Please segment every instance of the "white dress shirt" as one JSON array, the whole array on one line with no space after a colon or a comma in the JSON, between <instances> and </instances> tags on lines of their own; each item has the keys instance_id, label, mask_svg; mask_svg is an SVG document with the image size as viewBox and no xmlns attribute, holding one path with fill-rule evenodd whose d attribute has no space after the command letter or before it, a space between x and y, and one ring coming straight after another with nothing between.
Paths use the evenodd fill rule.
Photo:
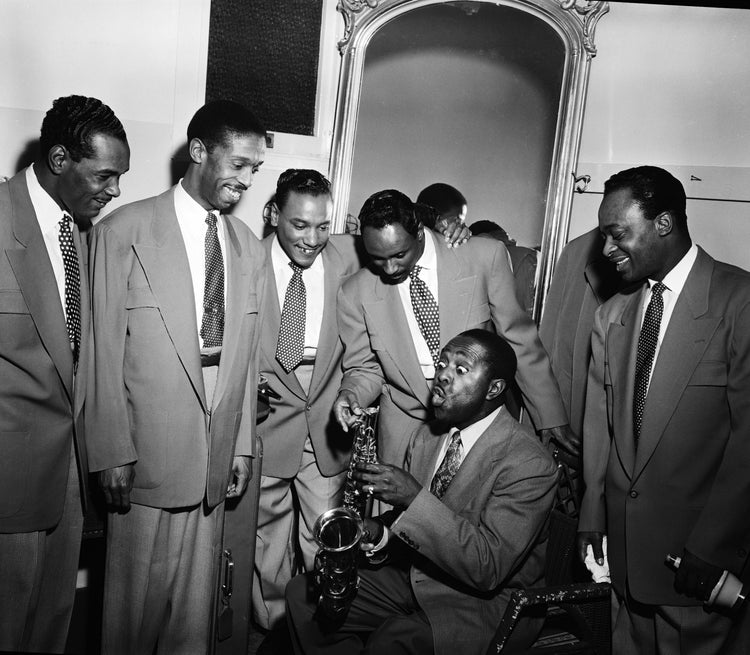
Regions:
<instances>
[{"instance_id":1,"label":"white dress shirt","mask_svg":"<svg viewBox=\"0 0 750 655\"><path fill-rule=\"evenodd\" d=\"M203 349L203 339L199 336L203 317L203 299L205 283L205 239L207 228L206 218L208 211L195 201L184 188L181 179L174 189L174 204L178 222L187 254L195 300L197 337L199 341L199 346ZM224 264L224 274L225 312L226 314L227 270L226 243L224 220L217 210L211 210L217 217L217 231Z\"/></svg>"},{"instance_id":2,"label":"white dress shirt","mask_svg":"<svg viewBox=\"0 0 750 655\"><path fill-rule=\"evenodd\" d=\"M63 312L66 317L65 288L65 270L59 240L60 227L59 222L66 213L41 186L31 165L25 171L26 181L31 201L44 241L57 286ZM77 230L74 221L72 229Z\"/></svg>"},{"instance_id":3,"label":"white dress shirt","mask_svg":"<svg viewBox=\"0 0 750 655\"><path fill-rule=\"evenodd\" d=\"M306 296L306 315L303 359L310 360L315 358L319 341L324 307L324 268L323 259L320 252L310 267L302 270L302 279L305 286ZM271 257L275 278L280 312L283 311L284 301L288 285L293 275L293 270L290 265L290 259L281 246L276 235L274 236L271 248Z\"/></svg>"},{"instance_id":4,"label":"white dress shirt","mask_svg":"<svg viewBox=\"0 0 750 655\"><path fill-rule=\"evenodd\" d=\"M669 271L662 281L666 288L662 293L663 303L663 310L657 342L649 378L649 386L659 351L676 303L697 257L698 251L697 245L693 244L680 261ZM651 299L653 287L657 280L648 279L648 291L643 292L641 318L641 327L644 319L646 309Z\"/></svg>"},{"instance_id":5,"label":"white dress shirt","mask_svg":"<svg viewBox=\"0 0 750 655\"><path fill-rule=\"evenodd\" d=\"M412 305L410 291L410 278L408 277L396 286L406 315L408 325L423 375L427 379L433 379L435 375L434 362L428 346L420 330ZM432 294L436 303L439 303L438 290L437 257L432 233L425 228L424 233L424 251L417 263L422 269L419 276L424 282Z\"/></svg>"}]
</instances>

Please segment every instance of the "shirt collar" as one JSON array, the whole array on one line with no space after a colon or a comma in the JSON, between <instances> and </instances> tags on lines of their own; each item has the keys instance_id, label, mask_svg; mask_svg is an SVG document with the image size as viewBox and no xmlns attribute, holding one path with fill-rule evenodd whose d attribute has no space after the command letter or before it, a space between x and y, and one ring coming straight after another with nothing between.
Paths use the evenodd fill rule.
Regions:
<instances>
[{"instance_id":1,"label":"shirt collar","mask_svg":"<svg viewBox=\"0 0 750 655\"><path fill-rule=\"evenodd\" d=\"M468 453L471 448L487 429L503 409L505 405L502 405L488 415L461 430L461 440L463 447L464 453ZM454 426L449 432L448 437L450 438L457 429Z\"/></svg>"},{"instance_id":2,"label":"shirt collar","mask_svg":"<svg viewBox=\"0 0 750 655\"><path fill-rule=\"evenodd\" d=\"M422 269L433 270L434 272L437 268L437 263L436 250L431 231L424 227L424 249L422 254L417 263Z\"/></svg>"},{"instance_id":3,"label":"shirt collar","mask_svg":"<svg viewBox=\"0 0 750 655\"><path fill-rule=\"evenodd\" d=\"M199 204L185 189L183 185L183 179L180 179L175 190L175 206L178 219L186 219L191 222L196 221L202 231L205 229L205 221L208 211ZM220 214L218 210L212 209L211 211L218 219Z\"/></svg>"},{"instance_id":4,"label":"shirt collar","mask_svg":"<svg viewBox=\"0 0 750 655\"><path fill-rule=\"evenodd\" d=\"M26 179L29 195L42 233L46 234L56 229L57 225L64 214L68 214L68 212L60 208L53 198L45 191L39 182L32 164L26 170Z\"/></svg>"},{"instance_id":5,"label":"shirt collar","mask_svg":"<svg viewBox=\"0 0 750 655\"><path fill-rule=\"evenodd\" d=\"M662 282L676 297L680 295L691 269L696 260L698 252L697 245L693 243L681 260L666 274ZM650 290L657 281L650 279L648 281L649 288Z\"/></svg>"},{"instance_id":6,"label":"shirt collar","mask_svg":"<svg viewBox=\"0 0 750 655\"><path fill-rule=\"evenodd\" d=\"M290 276L292 270L289 264L291 260L287 254L283 249L278 239L278 235L274 235L271 246L271 256L275 270L281 269L290 271ZM307 269L303 269L303 275L306 270L317 273L323 272L322 249L316 257L311 266Z\"/></svg>"}]
</instances>

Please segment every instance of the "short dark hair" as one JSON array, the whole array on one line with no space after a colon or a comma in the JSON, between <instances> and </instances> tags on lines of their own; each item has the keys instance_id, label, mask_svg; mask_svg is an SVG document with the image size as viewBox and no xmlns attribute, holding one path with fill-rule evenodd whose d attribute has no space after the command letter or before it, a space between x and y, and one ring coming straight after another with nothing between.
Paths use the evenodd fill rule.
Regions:
<instances>
[{"instance_id":1,"label":"short dark hair","mask_svg":"<svg viewBox=\"0 0 750 655\"><path fill-rule=\"evenodd\" d=\"M275 203L279 210L282 210L288 200L290 193L295 192L301 194L310 195L316 197L325 195L331 197L331 186L329 180L318 171L310 169L287 169L278 178L275 195Z\"/></svg>"},{"instance_id":2,"label":"short dark hair","mask_svg":"<svg viewBox=\"0 0 750 655\"><path fill-rule=\"evenodd\" d=\"M459 209L468 202L462 193L454 187L445 183L435 183L428 186L421 191L417 198L417 202L432 207L441 215L445 214L455 209Z\"/></svg>"},{"instance_id":3,"label":"short dark hair","mask_svg":"<svg viewBox=\"0 0 750 655\"><path fill-rule=\"evenodd\" d=\"M196 112L189 124L187 130L188 143L195 138L199 138L210 153L218 145L227 145L230 138L236 136L255 135L266 138L266 130L254 114L248 109L239 103L227 100L217 100L207 103Z\"/></svg>"},{"instance_id":4,"label":"short dark hair","mask_svg":"<svg viewBox=\"0 0 750 655\"><path fill-rule=\"evenodd\" d=\"M513 349L503 337L484 329L475 328L461 333L456 336L470 339L481 345L487 356L486 362L493 378L502 378L509 384L514 380L517 368L517 358Z\"/></svg>"},{"instance_id":5,"label":"short dark hair","mask_svg":"<svg viewBox=\"0 0 750 655\"><path fill-rule=\"evenodd\" d=\"M93 137L98 134L109 135L127 144L126 133L121 123L110 107L95 98L77 95L72 95L55 99L51 108L46 114L41 126L40 149L44 157L54 145L63 145L73 161L78 162L85 158L94 157Z\"/></svg>"},{"instance_id":6,"label":"short dark hair","mask_svg":"<svg viewBox=\"0 0 750 655\"><path fill-rule=\"evenodd\" d=\"M422 223L413 203L404 193L396 190L390 189L377 192L369 197L365 202L359 214L361 231L368 227L380 229L393 224L400 224L411 236L417 236Z\"/></svg>"},{"instance_id":7,"label":"short dark hair","mask_svg":"<svg viewBox=\"0 0 750 655\"><path fill-rule=\"evenodd\" d=\"M630 191L634 200L642 210L645 218L652 221L660 214L667 211L673 215L677 223L683 226L687 223L686 208L686 195L682 183L668 172L661 168L653 166L640 166L618 172L609 178L604 185L604 195L623 189Z\"/></svg>"}]
</instances>

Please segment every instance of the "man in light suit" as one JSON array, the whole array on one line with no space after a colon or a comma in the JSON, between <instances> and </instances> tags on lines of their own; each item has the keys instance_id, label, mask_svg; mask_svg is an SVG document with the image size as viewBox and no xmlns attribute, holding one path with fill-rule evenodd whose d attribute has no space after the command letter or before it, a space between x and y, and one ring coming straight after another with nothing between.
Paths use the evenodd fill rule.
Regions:
<instances>
[{"instance_id":1,"label":"man in light suit","mask_svg":"<svg viewBox=\"0 0 750 655\"><path fill-rule=\"evenodd\" d=\"M687 225L685 192L680 182L663 169L645 166L620 172L607 181L598 224L604 237L603 251L630 287L600 307L595 318L584 430L584 476L587 487L580 515L579 549L582 557L591 545L595 559L603 562L602 537L607 534L610 572L620 605L613 632L615 653L726 653L726 640L733 624L730 616L704 605L725 569L748 582L747 561L750 548L750 478L746 473L750 454L750 273L713 259L691 241ZM665 562L667 555L682 557L679 569Z\"/></svg>"},{"instance_id":2,"label":"man in light suit","mask_svg":"<svg viewBox=\"0 0 750 655\"><path fill-rule=\"evenodd\" d=\"M111 109L93 97L73 96L56 99L42 122L39 156L34 164L0 186L0 651L25 652L60 652L64 650L75 593L88 470L85 451L82 410L86 393L86 371L90 346L89 296L86 271L86 241L81 232L110 200L120 195L119 179L129 168L129 150L124 129Z\"/></svg>"},{"instance_id":3,"label":"man in light suit","mask_svg":"<svg viewBox=\"0 0 750 655\"><path fill-rule=\"evenodd\" d=\"M338 298L339 331L345 345L344 378L333 410L343 427L353 423L361 409L380 399L378 456L382 461L401 465L406 451L408 434L430 417L430 388L440 347L458 333L474 327L493 328L511 344L518 359L518 382L535 428L575 452L577 436L570 432L558 389L534 324L515 299L514 282L504 245L491 239L473 239L460 249L450 249L424 229L409 198L394 189L376 193L367 200L360 215L363 240L372 268L359 271L343 285ZM433 319L418 318L413 295L419 285L427 287L433 305Z\"/></svg>"},{"instance_id":4,"label":"man in light suit","mask_svg":"<svg viewBox=\"0 0 750 655\"><path fill-rule=\"evenodd\" d=\"M451 340L441 352L431 394L436 422L419 427L411 437L405 469L386 464L358 464L355 477L362 490L395 507L392 511L365 522L368 543L362 544L367 553L393 552L393 558L385 566L360 568L361 584L344 619L330 623L307 597L307 581L302 575L291 582L287 593L291 634L296 653L363 653L361 634L368 633L367 653L391 653L484 654L514 589L542 585L547 519L553 501L557 478L556 465L530 429L517 423L502 405L508 381L514 378L516 364L514 350L498 335L479 329L464 332ZM532 641L539 622L527 621L514 636L522 642Z\"/></svg>"},{"instance_id":5,"label":"man in light suit","mask_svg":"<svg viewBox=\"0 0 750 655\"><path fill-rule=\"evenodd\" d=\"M558 259L546 298L539 330L539 336L549 356L551 367L559 386L572 431L579 435L583 433L583 419L589 363L591 354L591 335L596 309L616 293L621 286L615 267L602 253L603 240L597 227L568 243Z\"/></svg>"},{"instance_id":6,"label":"man in light suit","mask_svg":"<svg viewBox=\"0 0 750 655\"><path fill-rule=\"evenodd\" d=\"M293 573L295 548L300 548L306 569L311 570L317 547L311 531L319 514L339 503L352 440L341 429L330 412L342 377L341 360L343 350L336 323L336 296L343 281L361 267L354 236L329 234L332 208L330 184L318 171L289 169L280 176L270 211L270 221L277 231L263 241L268 261L268 287L261 313L263 317L260 344L260 371L278 397L270 400L270 412L259 428L264 446L255 564L256 580L253 586L255 621L265 629L274 628L284 618L284 590ZM300 341L296 361L285 367L285 357L279 353L282 312L294 309L294 298L285 302L293 276L292 266L300 268L305 306L293 310L299 323L293 331ZM298 533L293 529L298 520Z\"/></svg>"},{"instance_id":7,"label":"man in light suit","mask_svg":"<svg viewBox=\"0 0 750 655\"><path fill-rule=\"evenodd\" d=\"M103 619L103 653L152 653L192 653L207 653L225 497L241 496L247 484L254 447L258 370L256 353L259 335L258 314L262 301L265 277L265 251L246 225L228 213L249 186L265 155L265 130L248 110L234 102L214 101L199 109L188 126L190 164L184 178L173 188L156 197L124 206L93 228L91 246L94 358L89 382L90 404L87 415L88 453L91 470L97 472L111 511L108 522Z\"/></svg>"}]
</instances>

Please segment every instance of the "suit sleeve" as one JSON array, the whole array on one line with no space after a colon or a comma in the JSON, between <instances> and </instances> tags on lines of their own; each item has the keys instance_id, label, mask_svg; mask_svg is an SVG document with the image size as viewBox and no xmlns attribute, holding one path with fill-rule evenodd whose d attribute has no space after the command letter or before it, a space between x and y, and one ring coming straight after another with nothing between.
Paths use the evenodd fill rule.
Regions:
<instances>
[{"instance_id":1,"label":"suit sleeve","mask_svg":"<svg viewBox=\"0 0 750 655\"><path fill-rule=\"evenodd\" d=\"M344 373L339 390L353 391L362 407L370 406L381 394L384 378L381 367L372 349L362 306L354 296L358 288L356 284L346 284L339 289L337 305L337 315L340 337L344 345L344 351L342 364Z\"/></svg>"},{"instance_id":2,"label":"suit sleeve","mask_svg":"<svg viewBox=\"0 0 750 655\"><path fill-rule=\"evenodd\" d=\"M526 407L537 430L560 426L569 423L562 401L557 383L553 377L548 358L539 338L535 324L520 306L515 295L514 277L507 263L506 249L499 243L495 250L488 285L488 291L493 323L498 333L505 338L515 351L518 363L517 381L523 395Z\"/></svg>"},{"instance_id":3,"label":"suit sleeve","mask_svg":"<svg viewBox=\"0 0 750 655\"><path fill-rule=\"evenodd\" d=\"M734 318L727 353L727 400L730 418L730 431L722 457L718 465L708 499L684 547L708 562L738 574L742 572L750 551L750 476L747 471L750 460L750 301L740 307Z\"/></svg>"},{"instance_id":4,"label":"suit sleeve","mask_svg":"<svg viewBox=\"0 0 750 655\"><path fill-rule=\"evenodd\" d=\"M497 462L493 487L481 512L478 524L474 524L442 503L425 487L399 518L394 530L397 535L454 578L480 591L489 591L498 587L517 569L536 542L544 526L553 502L557 479L557 471L552 461L542 452L532 454L525 452L523 458L506 458Z\"/></svg>"},{"instance_id":5,"label":"suit sleeve","mask_svg":"<svg viewBox=\"0 0 750 655\"><path fill-rule=\"evenodd\" d=\"M608 427L606 390L605 385L605 332L603 311L600 307L596 312L591 341L592 347L592 355L589 367L584 422L583 449L583 458L584 480L586 487L580 512L579 531L606 532L605 487L605 480L611 445L611 439Z\"/></svg>"},{"instance_id":6,"label":"suit sleeve","mask_svg":"<svg viewBox=\"0 0 750 655\"><path fill-rule=\"evenodd\" d=\"M257 456L256 447L256 436L258 385L260 369L260 352L261 324L263 317L260 312L264 306L265 295L268 291L265 250L258 248L260 260L253 276L259 314L255 324L251 340L250 355L245 392L243 403L242 419L238 433L235 449L235 456Z\"/></svg>"},{"instance_id":7,"label":"suit sleeve","mask_svg":"<svg viewBox=\"0 0 750 655\"><path fill-rule=\"evenodd\" d=\"M90 284L92 304L91 322L93 337L87 384L87 396L85 416L87 452L90 470L98 471L135 462L138 458L131 432L123 370L127 324L126 308L128 279L134 255L132 249L120 241L115 233L104 223L92 229L90 245Z\"/></svg>"}]
</instances>

